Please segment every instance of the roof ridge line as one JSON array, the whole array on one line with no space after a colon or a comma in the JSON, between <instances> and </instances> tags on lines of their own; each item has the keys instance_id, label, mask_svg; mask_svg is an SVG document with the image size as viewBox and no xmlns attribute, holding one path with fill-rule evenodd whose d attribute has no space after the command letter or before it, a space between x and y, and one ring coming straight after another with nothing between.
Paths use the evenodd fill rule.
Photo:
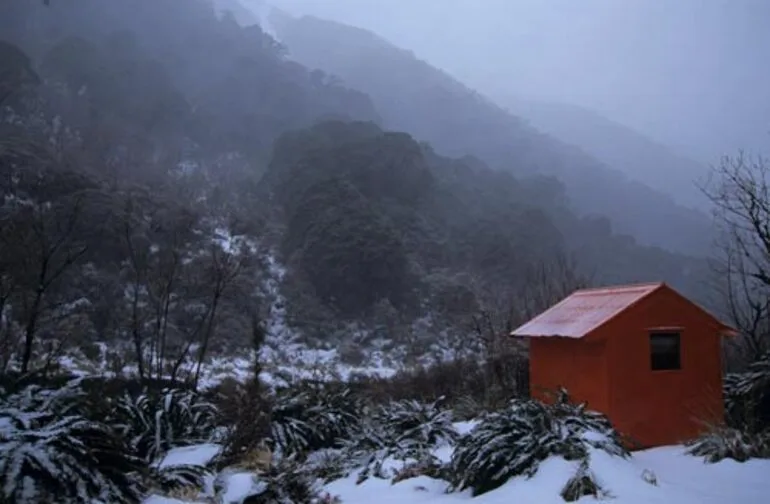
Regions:
<instances>
[{"instance_id":1,"label":"roof ridge line","mask_svg":"<svg viewBox=\"0 0 770 504\"><path fill-rule=\"evenodd\" d=\"M645 282L603 286L599 287L591 287L575 290L572 295L583 292L604 291L616 291L634 289L639 289L653 287L661 287L667 284L663 281L659 281L655 282Z\"/></svg>"}]
</instances>

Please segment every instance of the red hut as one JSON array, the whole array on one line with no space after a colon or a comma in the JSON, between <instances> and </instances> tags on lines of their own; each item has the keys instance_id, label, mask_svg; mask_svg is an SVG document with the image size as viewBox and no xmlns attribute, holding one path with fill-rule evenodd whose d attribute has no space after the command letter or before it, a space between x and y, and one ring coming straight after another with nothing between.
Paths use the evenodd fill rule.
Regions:
<instances>
[{"instance_id":1,"label":"red hut","mask_svg":"<svg viewBox=\"0 0 770 504\"><path fill-rule=\"evenodd\" d=\"M721 337L736 334L734 330L664 283L652 283L606 288L579 290L512 332L512 336L529 338L530 348L530 390L533 397L546 401L548 392L564 386L575 401L587 402L589 408L605 413L620 431L644 447L677 444L697 436L704 428L703 422L723 422Z\"/></svg>"}]
</instances>

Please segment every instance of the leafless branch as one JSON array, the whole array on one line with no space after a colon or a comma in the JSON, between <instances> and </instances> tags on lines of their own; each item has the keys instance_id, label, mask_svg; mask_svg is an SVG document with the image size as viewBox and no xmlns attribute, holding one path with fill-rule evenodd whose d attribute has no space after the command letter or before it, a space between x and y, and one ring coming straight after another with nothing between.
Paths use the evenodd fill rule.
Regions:
<instances>
[{"instance_id":1,"label":"leafless branch","mask_svg":"<svg viewBox=\"0 0 770 504\"><path fill-rule=\"evenodd\" d=\"M713 171L710 181L702 189L714 205L714 216L720 228L721 238L719 244L720 256L714 264L715 272L723 281L722 295L732 323L741 333L738 350L742 358L749 362L758 359L770 346L770 179L770 166L764 157L749 157L743 152L734 157L724 157Z\"/></svg>"}]
</instances>

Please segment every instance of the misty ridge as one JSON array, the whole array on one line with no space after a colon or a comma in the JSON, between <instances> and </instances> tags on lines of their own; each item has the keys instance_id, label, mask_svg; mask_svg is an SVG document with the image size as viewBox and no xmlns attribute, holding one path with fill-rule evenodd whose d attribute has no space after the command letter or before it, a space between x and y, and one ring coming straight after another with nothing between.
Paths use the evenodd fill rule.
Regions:
<instances>
[{"instance_id":1,"label":"misty ridge","mask_svg":"<svg viewBox=\"0 0 770 504\"><path fill-rule=\"evenodd\" d=\"M729 205L729 165L714 159L715 179L706 163L588 108L495 91L487 95L370 30L300 13L258 0L125 1L59 0L50 2L5 2L0 9L3 117L2 164L2 328L4 370L47 370L68 355L117 370L132 369L144 378L167 376L206 381L212 359L249 350L255 331L265 331L275 367L307 351L320 351L353 366L418 366L470 354L580 286L662 280L721 315L737 311L735 286L723 268L730 221L714 221L713 212ZM745 274L744 293L764 293L762 276Z\"/></svg>"}]
</instances>

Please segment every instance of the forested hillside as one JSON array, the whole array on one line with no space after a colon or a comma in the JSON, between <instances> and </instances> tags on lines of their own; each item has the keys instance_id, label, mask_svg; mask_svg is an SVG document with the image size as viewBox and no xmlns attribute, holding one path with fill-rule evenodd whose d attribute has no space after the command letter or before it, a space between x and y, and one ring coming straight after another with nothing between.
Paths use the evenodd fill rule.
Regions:
<instances>
[{"instance_id":1,"label":"forested hillside","mask_svg":"<svg viewBox=\"0 0 770 504\"><path fill-rule=\"evenodd\" d=\"M577 187L533 172L580 170L583 157L563 157L566 148L551 140L534 146L532 132L503 113L498 124L478 122L477 139L512 138L506 143L490 140L489 152L505 147L491 158L522 169L496 171L471 154L489 154L459 142L449 158L418 139L426 130L392 131L379 123L395 110L339 83L339 79L287 59L285 48L256 26L242 27L227 13L219 17L207 1L131 2L92 0L58 0L47 7L41 2L6 2L0 5L2 130L0 145L0 304L3 365L28 369L49 364L51 356L75 347L94 355L109 353L116 369L132 361L145 376L198 371L207 356L249 346L256 332L267 331L274 346L298 338L317 345L334 345L352 355L371 347L408 350L414 356L439 355L449 344L464 344L483 331L499 333L581 284L662 279L690 294L700 295L706 261L637 244L631 236L613 233L608 217L579 217L571 210ZM420 114L425 129L457 126L442 115L449 106ZM441 144L464 135L461 130L435 142Z\"/></svg>"},{"instance_id":2,"label":"forested hillside","mask_svg":"<svg viewBox=\"0 0 770 504\"><path fill-rule=\"evenodd\" d=\"M442 154L452 156L475 155L491 166L521 176L535 173L556 176L564 183L573 208L580 215L605 215L611 217L613 228L633 236L642 243L702 256L708 255L713 239L710 219L706 214L691 210L676 203L667 192L660 192L629 178L622 166L604 164L578 148L577 142L569 145L539 131L449 75L421 60L408 50L397 48L372 32L309 16L294 18L274 8L270 20L291 57L307 66L320 68L338 76L347 84L368 94L381 113L385 127L407 131L418 139L430 142ZM646 160L632 159L638 171ZM603 160L619 163L618 157L603 156ZM663 167L648 167L652 172ZM628 152L630 158L638 155L634 152Z\"/></svg>"},{"instance_id":3,"label":"forested hillside","mask_svg":"<svg viewBox=\"0 0 770 504\"><path fill-rule=\"evenodd\" d=\"M286 136L277 143L267 176L263 182L286 223L282 249L294 272L307 282L306 292L316 292L325 306L341 316L359 319L379 303L385 302L408 320L420 316L421 312L438 313L441 299L460 296L463 301L454 306L472 316L487 296L521 301L533 294L532 276L542 267L551 268L574 256L576 272L599 283L664 278L694 292L701 262L633 244L633 239L611 235L606 221L575 218L568 210L563 189L556 181L538 178L519 180L504 172L497 172L472 159L456 160L442 157L405 134L388 132L366 123L324 123L310 130ZM544 281L559 284L568 272L551 270Z\"/></svg>"}]
</instances>

